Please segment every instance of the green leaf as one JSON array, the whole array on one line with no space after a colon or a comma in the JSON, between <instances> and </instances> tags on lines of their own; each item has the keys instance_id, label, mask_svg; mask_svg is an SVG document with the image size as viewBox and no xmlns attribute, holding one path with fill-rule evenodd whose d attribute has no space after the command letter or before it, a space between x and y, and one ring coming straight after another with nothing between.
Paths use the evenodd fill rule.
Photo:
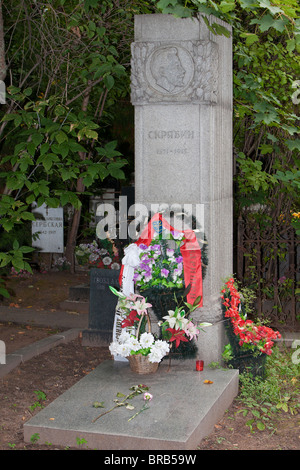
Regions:
<instances>
[{"instance_id":1,"label":"green leaf","mask_svg":"<svg viewBox=\"0 0 300 470\"><path fill-rule=\"evenodd\" d=\"M249 46L258 41L259 41L259 39L257 35L253 33L242 33L240 36L246 39L246 45Z\"/></svg>"},{"instance_id":2,"label":"green leaf","mask_svg":"<svg viewBox=\"0 0 300 470\"><path fill-rule=\"evenodd\" d=\"M110 175L117 179L125 179L125 175L123 171L120 169L118 164L116 163L110 163L107 167L108 170Z\"/></svg>"},{"instance_id":3,"label":"green leaf","mask_svg":"<svg viewBox=\"0 0 300 470\"><path fill-rule=\"evenodd\" d=\"M68 137L61 129L56 135L55 137L58 143L61 144L66 141L68 141Z\"/></svg>"},{"instance_id":4,"label":"green leaf","mask_svg":"<svg viewBox=\"0 0 300 470\"><path fill-rule=\"evenodd\" d=\"M260 148L261 154L264 155L270 153L274 152L273 151L273 146L268 144L263 144L258 148Z\"/></svg>"},{"instance_id":5,"label":"green leaf","mask_svg":"<svg viewBox=\"0 0 300 470\"><path fill-rule=\"evenodd\" d=\"M10 296L9 292L3 287L0 287L0 295L1 295L6 298L9 298Z\"/></svg>"},{"instance_id":6,"label":"green leaf","mask_svg":"<svg viewBox=\"0 0 300 470\"><path fill-rule=\"evenodd\" d=\"M45 143L41 145L40 150L40 155L44 155L49 149L50 146L49 143Z\"/></svg>"},{"instance_id":7,"label":"green leaf","mask_svg":"<svg viewBox=\"0 0 300 470\"><path fill-rule=\"evenodd\" d=\"M15 239L13 243L13 250L15 250L15 251L19 249L19 242Z\"/></svg>"},{"instance_id":8,"label":"green leaf","mask_svg":"<svg viewBox=\"0 0 300 470\"><path fill-rule=\"evenodd\" d=\"M33 90L31 89L33 88L28 87L30 88L26 88L23 93L27 96L30 96L31 95Z\"/></svg>"},{"instance_id":9,"label":"green leaf","mask_svg":"<svg viewBox=\"0 0 300 470\"><path fill-rule=\"evenodd\" d=\"M41 144L41 143L43 140L43 135L39 133L34 133L33 135L32 133L31 139L32 137L32 141L35 145L35 147L36 147Z\"/></svg>"},{"instance_id":10,"label":"green leaf","mask_svg":"<svg viewBox=\"0 0 300 470\"><path fill-rule=\"evenodd\" d=\"M126 297L122 292L117 291L114 287L110 286L109 287L109 288L113 294L123 299Z\"/></svg>"},{"instance_id":11,"label":"green leaf","mask_svg":"<svg viewBox=\"0 0 300 470\"><path fill-rule=\"evenodd\" d=\"M11 86L8 87L7 90L9 94L13 95L18 94L21 90L20 88L16 87L11 85Z\"/></svg>"},{"instance_id":12,"label":"green leaf","mask_svg":"<svg viewBox=\"0 0 300 470\"><path fill-rule=\"evenodd\" d=\"M96 131L89 129L86 128L84 134L85 132L85 134L87 138L97 140L98 138L98 133Z\"/></svg>"},{"instance_id":13,"label":"green leaf","mask_svg":"<svg viewBox=\"0 0 300 470\"><path fill-rule=\"evenodd\" d=\"M104 405L104 401L100 402L96 401L93 403L93 407L96 408L102 408L106 407Z\"/></svg>"},{"instance_id":14,"label":"green leaf","mask_svg":"<svg viewBox=\"0 0 300 470\"><path fill-rule=\"evenodd\" d=\"M10 121L14 120L17 115L18 114L13 113L11 114L5 114L1 120L2 121Z\"/></svg>"},{"instance_id":15,"label":"green leaf","mask_svg":"<svg viewBox=\"0 0 300 470\"><path fill-rule=\"evenodd\" d=\"M260 415L259 411L254 409L253 411L252 409L252 413L255 417L259 418L260 416Z\"/></svg>"},{"instance_id":16,"label":"green leaf","mask_svg":"<svg viewBox=\"0 0 300 470\"><path fill-rule=\"evenodd\" d=\"M27 220L29 220L34 221L35 219L34 214L33 214L30 212L23 212L22 215L22 219Z\"/></svg>"},{"instance_id":17,"label":"green leaf","mask_svg":"<svg viewBox=\"0 0 300 470\"><path fill-rule=\"evenodd\" d=\"M109 75L104 78L104 83L108 91L112 89L114 85L114 80L113 76Z\"/></svg>"},{"instance_id":18,"label":"green leaf","mask_svg":"<svg viewBox=\"0 0 300 470\"><path fill-rule=\"evenodd\" d=\"M261 421L257 421L256 424L257 428L261 431L263 431L265 428L265 424Z\"/></svg>"}]
</instances>

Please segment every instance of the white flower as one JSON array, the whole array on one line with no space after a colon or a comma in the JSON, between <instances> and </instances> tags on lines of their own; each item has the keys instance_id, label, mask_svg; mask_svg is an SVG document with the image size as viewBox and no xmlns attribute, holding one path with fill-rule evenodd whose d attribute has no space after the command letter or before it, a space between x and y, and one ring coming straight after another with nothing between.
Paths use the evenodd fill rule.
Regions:
<instances>
[{"instance_id":1,"label":"white flower","mask_svg":"<svg viewBox=\"0 0 300 470\"><path fill-rule=\"evenodd\" d=\"M120 356L126 357L130 355L131 350L131 346L130 342L126 343L121 344L120 343L116 349L117 350L117 354L122 355Z\"/></svg>"},{"instance_id":2,"label":"white flower","mask_svg":"<svg viewBox=\"0 0 300 470\"><path fill-rule=\"evenodd\" d=\"M130 345L131 349L131 350L135 351L139 351L137 350L141 349L141 345L138 340L134 337L131 337L131 339L126 344Z\"/></svg>"},{"instance_id":3,"label":"white flower","mask_svg":"<svg viewBox=\"0 0 300 470\"><path fill-rule=\"evenodd\" d=\"M160 350L158 349L153 348L150 352L148 356L148 358L149 362L153 363L160 362L163 356Z\"/></svg>"},{"instance_id":4,"label":"white flower","mask_svg":"<svg viewBox=\"0 0 300 470\"><path fill-rule=\"evenodd\" d=\"M115 262L111 264L111 269L118 270L120 269L120 265L116 262Z\"/></svg>"},{"instance_id":5,"label":"white flower","mask_svg":"<svg viewBox=\"0 0 300 470\"><path fill-rule=\"evenodd\" d=\"M102 259L104 260L102 260L104 265L108 265L111 264L112 260L109 256L107 256Z\"/></svg>"},{"instance_id":6,"label":"white flower","mask_svg":"<svg viewBox=\"0 0 300 470\"><path fill-rule=\"evenodd\" d=\"M119 343L121 343L122 344L130 341L131 337L129 333L127 331L123 330L120 335L118 339Z\"/></svg>"},{"instance_id":7,"label":"white flower","mask_svg":"<svg viewBox=\"0 0 300 470\"><path fill-rule=\"evenodd\" d=\"M180 316L177 318L177 314L179 314L179 312L175 312L171 310L169 310L168 313L169 315L162 317L170 324L168 325L172 328L179 329L184 329L189 322L190 321L185 318Z\"/></svg>"},{"instance_id":8,"label":"white flower","mask_svg":"<svg viewBox=\"0 0 300 470\"><path fill-rule=\"evenodd\" d=\"M92 262L97 260L98 258L98 254L96 253L91 253L89 257L89 261Z\"/></svg>"},{"instance_id":9,"label":"white flower","mask_svg":"<svg viewBox=\"0 0 300 470\"><path fill-rule=\"evenodd\" d=\"M172 231L173 238L176 240L181 240L184 236L184 234L176 231L174 231L173 233Z\"/></svg>"},{"instance_id":10,"label":"white flower","mask_svg":"<svg viewBox=\"0 0 300 470\"><path fill-rule=\"evenodd\" d=\"M154 348L158 350L161 350L162 353L164 353L164 355L168 353L170 348L169 344L165 341L161 340L157 340L154 345L152 349Z\"/></svg>"},{"instance_id":11,"label":"white flower","mask_svg":"<svg viewBox=\"0 0 300 470\"><path fill-rule=\"evenodd\" d=\"M108 251L105 249L103 248L99 250L100 255L102 256L108 254Z\"/></svg>"},{"instance_id":12,"label":"white flower","mask_svg":"<svg viewBox=\"0 0 300 470\"><path fill-rule=\"evenodd\" d=\"M140 337L140 343L142 347L142 348L146 348L150 347L153 344L154 340L154 336L150 333L146 333L145 331Z\"/></svg>"},{"instance_id":13,"label":"white flower","mask_svg":"<svg viewBox=\"0 0 300 470\"><path fill-rule=\"evenodd\" d=\"M112 342L109 346L110 353L113 355L117 355L118 354L117 350L118 352L118 346L119 346L118 342Z\"/></svg>"}]
</instances>

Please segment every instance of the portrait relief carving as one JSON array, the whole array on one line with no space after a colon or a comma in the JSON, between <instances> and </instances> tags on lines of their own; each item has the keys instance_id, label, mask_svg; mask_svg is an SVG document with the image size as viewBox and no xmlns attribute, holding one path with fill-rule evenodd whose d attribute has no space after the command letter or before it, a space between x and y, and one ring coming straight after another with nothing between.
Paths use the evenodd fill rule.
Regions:
<instances>
[{"instance_id":1,"label":"portrait relief carving","mask_svg":"<svg viewBox=\"0 0 300 470\"><path fill-rule=\"evenodd\" d=\"M146 64L147 79L151 86L163 93L180 93L190 80L193 72L193 61L186 50L185 52L183 48L173 47L163 47L156 50L151 54ZM190 70L185 66L187 61L190 69Z\"/></svg>"},{"instance_id":2,"label":"portrait relief carving","mask_svg":"<svg viewBox=\"0 0 300 470\"><path fill-rule=\"evenodd\" d=\"M217 99L218 48L216 44L210 41L186 41L179 43L170 44L147 42L132 43L131 82L131 99L133 104L143 104L161 102L208 102L215 103Z\"/></svg>"}]
</instances>

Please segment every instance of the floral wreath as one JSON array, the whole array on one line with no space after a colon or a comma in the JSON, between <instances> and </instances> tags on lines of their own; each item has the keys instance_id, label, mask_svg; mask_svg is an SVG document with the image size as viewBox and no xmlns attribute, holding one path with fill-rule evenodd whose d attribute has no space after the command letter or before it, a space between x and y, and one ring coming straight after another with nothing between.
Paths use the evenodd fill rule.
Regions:
<instances>
[{"instance_id":1,"label":"floral wreath","mask_svg":"<svg viewBox=\"0 0 300 470\"><path fill-rule=\"evenodd\" d=\"M225 317L230 319L233 330L238 339L238 343L241 348L259 352L268 355L272 355L272 348L275 340L281 337L280 333L264 325L256 324L251 320L247 320L245 315L241 314L241 297L235 286L235 282L233 278L231 278L225 283L226 287L222 291L221 299L223 300L223 304L225 308Z\"/></svg>"}]
</instances>

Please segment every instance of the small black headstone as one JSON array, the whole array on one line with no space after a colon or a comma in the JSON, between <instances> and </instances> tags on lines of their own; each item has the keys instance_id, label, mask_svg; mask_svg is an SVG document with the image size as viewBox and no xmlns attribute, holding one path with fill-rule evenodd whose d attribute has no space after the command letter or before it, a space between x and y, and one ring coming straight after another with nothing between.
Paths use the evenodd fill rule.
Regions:
<instances>
[{"instance_id":1,"label":"small black headstone","mask_svg":"<svg viewBox=\"0 0 300 470\"><path fill-rule=\"evenodd\" d=\"M82 344L85 346L107 346L111 343L115 313L118 298L110 291L109 286L113 286L117 289L120 288L119 281L119 275L120 271L108 269L100 269L94 268L90 270L90 290L89 313L89 320L88 329L82 331Z\"/></svg>"}]
</instances>

